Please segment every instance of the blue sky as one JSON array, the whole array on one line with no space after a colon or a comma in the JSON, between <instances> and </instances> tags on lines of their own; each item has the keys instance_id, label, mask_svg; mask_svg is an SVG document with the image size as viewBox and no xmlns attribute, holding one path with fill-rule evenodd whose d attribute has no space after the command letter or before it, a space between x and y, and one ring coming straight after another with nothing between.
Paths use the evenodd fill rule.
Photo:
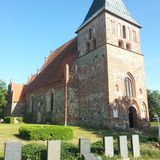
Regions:
<instances>
[{"instance_id":1,"label":"blue sky","mask_svg":"<svg viewBox=\"0 0 160 160\"><path fill-rule=\"evenodd\" d=\"M25 83L29 75L36 72L37 68L40 68L44 61L44 57L49 55L50 50L54 50L68 40L75 36L75 32L76 30L82 22L93 0L0 0L0 56L1 60L0 65L0 79L5 80L7 84L11 78L16 83ZM160 90L160 75L159 71L160 61L160 43L159 39L160 35L160 9L159 11L160 1L158 0L151 1L141 0L125 0L127 7L133 16L143 27L141 30L141 45L142 51L145 56L145 64L146 74L147 88L152 89L156 89Z\"/></svg>"}]
</instances>

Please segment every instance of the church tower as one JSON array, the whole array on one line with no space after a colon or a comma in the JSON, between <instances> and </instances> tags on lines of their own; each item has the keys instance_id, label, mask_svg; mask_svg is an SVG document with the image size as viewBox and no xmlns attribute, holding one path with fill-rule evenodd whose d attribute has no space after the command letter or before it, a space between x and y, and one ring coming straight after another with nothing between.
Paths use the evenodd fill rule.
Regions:
<instances>
[{"instance_id":1,"label":"church tower","mask_svg":"<svg viewBox=\"0 0 160 160\"><path fill-rule=\"evenodd\" d=\"M148 113L147 96L145 82L144 59L140 46L140 25L134 20L124 4L123 0L94 0L82 24L77 30L78 38L78 52L79 54L77 63L78 79L79 112L80 121L79 123L87 126L117 128L122 129L133 128L143 128L148 126L149 117Z\"/></svg>"}]
</instances>

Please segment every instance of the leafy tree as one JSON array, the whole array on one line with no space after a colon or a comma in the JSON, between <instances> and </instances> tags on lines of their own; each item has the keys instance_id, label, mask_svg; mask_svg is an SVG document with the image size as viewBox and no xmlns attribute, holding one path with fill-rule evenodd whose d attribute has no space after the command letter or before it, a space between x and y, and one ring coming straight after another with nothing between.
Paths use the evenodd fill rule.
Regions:
<instances>
[{"instance_id":1,"label":"leafy tree","mask_svg":"<svg viewBox=\"0 0 160 160\"><path fill-rule=\"evenodd\" d=\"M0 118L3 118L4 113L4 109L7 103L6 97L7 95L7 89L6 85L4 81L0 80Z\"/></svg>"},{"instance_id":2,"label":"leafy tree","mask_svg":"<svg viewBox=\"0 0 160 160\"><path fill-rule=\"evenodd\" d=\"M148 98L148 103L150 118L150 120L153 121L153 118L155 113L158 114L159 118L160 116L160 91L154 90L147 90Z\"/></svg>"}]
</instances>

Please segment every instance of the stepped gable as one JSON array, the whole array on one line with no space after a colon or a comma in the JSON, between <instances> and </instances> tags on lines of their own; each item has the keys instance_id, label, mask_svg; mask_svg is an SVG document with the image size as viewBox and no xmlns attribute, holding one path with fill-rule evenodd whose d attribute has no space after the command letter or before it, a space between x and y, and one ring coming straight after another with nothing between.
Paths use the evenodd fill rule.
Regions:
<instances>
[{"instance_id":1,"label":"stepped gable","mask_svg":"<svg viewBox=\"0 0 160 160\"><path fill-rule=\"evenodd\" d=\"M75 37L75 38L69 41L51 53L37 75L32 77L31 78L27 84L25 88L25 93L34 91L35 90L42 88L55 83L58 82L62 82L64 79L64 73L65 65L68 64L70 65L68 66L72 66L72 65L75 61L78 55L77 46L77 37Z\"/></svg>"}]
</instances>

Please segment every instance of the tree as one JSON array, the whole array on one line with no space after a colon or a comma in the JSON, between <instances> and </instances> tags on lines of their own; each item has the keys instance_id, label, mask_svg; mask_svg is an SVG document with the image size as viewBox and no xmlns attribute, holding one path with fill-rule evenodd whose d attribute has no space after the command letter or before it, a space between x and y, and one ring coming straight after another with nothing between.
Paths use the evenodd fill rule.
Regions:
<instances>
[{"instance_id":1,"label":"tree","mask_svg":"<svg viewBox=\"0 0 160 160\"><path fill-rule=\"evenodd\" d=\"M0 80L0 118L3 118L4 113L4 109L7 103L6 97L7 95L7 89L6 85L4 81Z\"/></svg>"},{"instance_id":2,"label":"tree","mask_svg":"<svg viewBox=\"0 0 160 160\"><path fill-rule=\"evenodd\" d=\"M148 98L148 104L149 110L150 120L153 121L153 118L155 113L158 114L159 118L160 116L160 92L156 90L147 90Z\"/></svg>"}]
</instances>

